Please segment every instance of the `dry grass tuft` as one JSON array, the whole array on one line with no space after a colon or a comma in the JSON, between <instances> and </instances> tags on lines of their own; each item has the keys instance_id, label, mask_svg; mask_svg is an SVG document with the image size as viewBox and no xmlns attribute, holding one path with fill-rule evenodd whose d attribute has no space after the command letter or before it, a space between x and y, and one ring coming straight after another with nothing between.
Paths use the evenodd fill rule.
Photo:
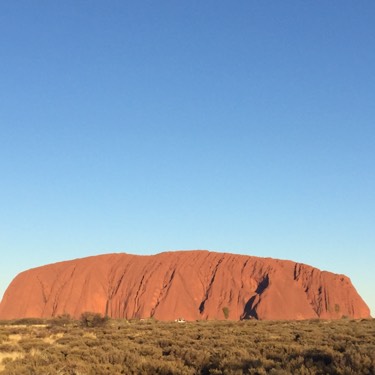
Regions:
<instances>
[{"instance_id":1,"label":"dry grass tuft","mask_svg":"<svg viewBox=\"0 0 375 375\"><path fill-rule=\"evenodd\" d=\"M22 358L25 356L24 353L18 352L4 353L0 352L0 372L4 371L5 367L5 364L2 364L17 359Z\"/></svg>"},{"instance_id":2,"label":"dry grass tuft","mask_svg":"<svg viewBox=\"0 0 375 375\"><path fill-rule=\"evenodd\" d=\"M12 334L8 335L8 340L11 342L15 342L15 343L19 342L22 338L22 335L20 334Z\"/></svg>"},{"instance_id":3,"label":"dry grass tuft","mask_svg":"<svg viewBox=\"0 0 375 375\"><path fill-rule=\"evenodd\" d=\"M54 344L56 341L64 336L64 333L59 333L55 334L51 334L53 335L43 337L43 342L49 344Z\"/></svg>"}]
</instances>

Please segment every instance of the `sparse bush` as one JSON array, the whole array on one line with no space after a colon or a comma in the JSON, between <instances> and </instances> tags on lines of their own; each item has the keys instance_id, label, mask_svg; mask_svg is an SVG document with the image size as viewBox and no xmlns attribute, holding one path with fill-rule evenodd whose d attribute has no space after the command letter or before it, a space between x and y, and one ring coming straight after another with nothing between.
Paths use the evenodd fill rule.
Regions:
<instances>
[{"instance_id":1,"label":"sparse bush","mask_svg":"<svg viewBox=\"0 0 375 375\"><path fill-rule=\"evenodd\" d=\"M21 318L23 319L19 319L12 321L13 326L14 325L41 325L46 323L46 320L41 318Z\"/></svg>"},{"instance_id":2,"label":"sparse bush","mask_svg":"<svg viewBox=\"0 0 375 375\"><path fill-rule=\"evenodd\" d=\"M70 325L74 323L74 321L70 315L71 314L62 314L53 319L52 318L49 322L49 326L65 326Z\"/></svg>"},{"instance_id":3,"label":"sparse bush","mask_svg":"<svg viewBox=\"0 0 375 375\"><path fill-rule=\"evenodd\" d=\"M108 321L108 317L104 317L100 314L98 313L89 312L86 312L82 313L80 318L81 324L82 326L87 328L100 327L105 326Z\"/></svg>"},{"instance_id":4,"label":"sparse bush","mask_svg":"<svg viewBox=\"0 0 375 375\"><path fill-rule=\"evenodd\" d=\"M225 318L226 319L230 318L229 317L230 310L229 309L226 305L225 308L224 306L222 310Z\"/></svg>"}]
</instances>

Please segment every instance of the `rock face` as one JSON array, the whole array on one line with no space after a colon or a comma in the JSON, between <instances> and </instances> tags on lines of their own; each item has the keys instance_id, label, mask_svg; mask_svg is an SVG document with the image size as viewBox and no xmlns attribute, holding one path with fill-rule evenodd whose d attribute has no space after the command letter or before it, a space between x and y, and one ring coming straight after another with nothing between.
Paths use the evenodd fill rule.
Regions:
<instances>
[{"instance_id":1,"label":"rock face","mask_svg":"<svg viewBox=\"0 0 375 375\"><path fill-rule=\"evenodd\" d=\"M26 271L18 275L9 286L0 305L0 319L11 319L27 317L52 317L66 313L78 318L85 311L97 312L116 318L153 318L163 320L172 320L182 317L187 320L228 318L233 320L253 318L260 319L308 319L313 318L338 319L344 316L352 318L370 318L370 310L356 291L348 277L319 270L310 266L289 261L206 251L177 251L148 256L141 256L126 254L109 254L73 260L47 265Z\"/></svg>"}]
</instances>

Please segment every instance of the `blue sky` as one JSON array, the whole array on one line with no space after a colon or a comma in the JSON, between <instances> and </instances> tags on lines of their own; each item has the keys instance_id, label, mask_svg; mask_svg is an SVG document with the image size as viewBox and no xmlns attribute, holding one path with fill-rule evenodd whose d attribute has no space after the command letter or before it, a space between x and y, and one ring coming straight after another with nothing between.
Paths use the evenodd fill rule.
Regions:
<instances>
[{"instance_id":1,"label":"blue sky","mask_svg":"<svg viewBox=\"0 0 375 375\"><path fill-rule=\"evenodd\" d=\"M375 313L375 167L375 73L375 3L370 1L236 1L136 1L1 1L0 6L0 208L0 242L2 257L0 268L0 296L16 273L29 268L57 261L110 252L149 254L175 249L205 249L293 260L349 276L360 294Z\"/></svg>"}]
</instances>

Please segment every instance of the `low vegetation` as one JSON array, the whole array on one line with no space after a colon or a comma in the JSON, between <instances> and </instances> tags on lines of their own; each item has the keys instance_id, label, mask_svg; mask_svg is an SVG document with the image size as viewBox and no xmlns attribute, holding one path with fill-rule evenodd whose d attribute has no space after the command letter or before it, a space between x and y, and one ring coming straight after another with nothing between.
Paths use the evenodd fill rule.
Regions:
<instances>
[{"instance_id":1,"label":"low vegetation","mask_svg":"<svg viewBox=\"0 0 375 375\"><path fill-rule=\"evenodd\" d=\"M373 319L366 320L312 321L263 321L251 320L238 322L228 321L209 321L189 322L181 324L151 320L140 321L112 320L90 313L85 313L80 320L73 320L67 315L52 320L30 319L0 322L0 373L5 375L42 374L110 375L117 374L298 374L374 374L375 332L375 324Z\"/></svg>"}]
</instances>

